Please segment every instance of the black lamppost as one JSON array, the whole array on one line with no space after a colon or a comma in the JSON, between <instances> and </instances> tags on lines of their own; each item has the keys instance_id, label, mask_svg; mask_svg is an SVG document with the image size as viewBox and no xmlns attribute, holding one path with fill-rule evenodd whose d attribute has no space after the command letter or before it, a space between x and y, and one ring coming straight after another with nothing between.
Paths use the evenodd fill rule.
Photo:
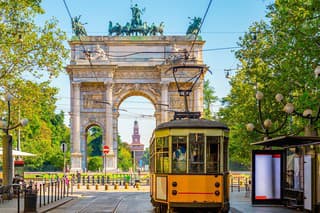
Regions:
<instances>
[{"instance_id":1,"label":"black lamppost","mask_svg":"<svg viewBox=\"0 0 320 213\"><path fill-rule=\"evenodd\" d=\"M260 126L261 130L257 129L253 123L248 123L246 126L247 131L255 131L259 133L264 135L264 140L266 140L270 138L270 135L275 133L282 129L286 123L288 115L289 114L291 114L293 110L289 108L283 110L287 113L285 113L285 118L282 122L279 127L273 130L271 130L272 123L271 119L267 118L268 119L264 119L261 107L262 104L261 103L263 99L264 96L262 92L257 90L256 97L258 105L258 109ZM279 98L277 94L276 96L276 100Z\"/></svg>"},{"instance_id":2,"label":"black lamppost","mask_svg":"<svg viewBox=\"0 0 320 213\"><path fill-rule=\"evenodd\" d=\"M12 137L9 133L9 129L10 130L14 129L20 126L25 126L28 122L28 120L24 118L25 119L21 119L19 123L14 125L11 125L10 120L11 109L10 108L10 102L13 97L12 95L8 94L7 95L5 99L7 103L7 107L8 112L7 115L7 119L6 121L2 120L0 120L0 129L4 131L5 134L2 139L3 143L3 185L11 185L13 180L13 165L12 144ZM11 196L9 196L10 200Z\"/></svg>"},{"instance_id":3,"label":"black lamppost","mask_svg":"<svg viewBox=\"0 0 320 213\"><path fill-rule=\"evenodd\" d=\"M317 129L314 124L319 120L320 116L320 103L319 105L316 114L312 109L308 108L304 109L304 110L302 113L297 111L294 106L294 104L289 102L285 103L283 101L283 96L280 94L276 95L280 98L277 99L278 102L283 104L284 108L284 110L289 109L292 111L292 114L308 120L308 124L304 127L304 135L307 136L318 136L318 132ZM320 65L318 65L315 70L314 72L315 74L315 78L318 78L320 75Z\"/></svg>"},{"instance_id":4,"label":"black lamppost","mask_svg":"<svg viewBox=\"0 0 320 213\"><path fill-rule=\"evenodd\" d=\"M282 110L286 113L286 117L282 124L276 129L270 132L270 128L273 122L269 119L263 120L261 109L261 101L263 98L263 93L259 91L256 94L256 98L258 102L259 119L260 121L261 126L261 130L256 129L254 125L251 123L247 124L246 127L248 131L253 131L253 130L257 131L257 132L265 135L265 139L268 139L270 134L272 134L278 131L285 125L287 117L289 114L298 116L302 118L307 119L309 120L308 124L304 127L304 135L307 136L318 136L318 132L316 127L314 126L315 122L319 120L320 116L320 103L319 105L316 113L314 113L312 109L308 108L303 111L302 113L297 111L294 106L294 104L289 102L285 103L284 103L283 99L284 99L283 95L279 93L275 96L276 101L280 103L284 106ZM317 79L320 75L320 65L318 65L315 70L314 73Z\"/></svg>"}]
</instances>

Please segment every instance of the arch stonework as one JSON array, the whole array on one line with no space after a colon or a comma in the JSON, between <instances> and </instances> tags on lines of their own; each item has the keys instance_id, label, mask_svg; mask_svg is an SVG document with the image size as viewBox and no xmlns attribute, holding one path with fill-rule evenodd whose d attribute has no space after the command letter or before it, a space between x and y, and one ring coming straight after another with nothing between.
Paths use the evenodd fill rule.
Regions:
<instances>
[{"instance_id":1,"label":"arch stonework","mask_svg":"<svg viewBox=\"0 0 320 213\"><path fill-rule=\"evenodd\" d=\"M103 133L103 145L108 145L110 149L104 164L104 170L117 170L117 141L119 106L129 96L142 96L148 99L154 105L156 125L171 120L173 116L173 111L184 111L184 98L179 96L171 70L171 61L178 61L182 56L180 50L193 48L186 63L190 65L204 66L205 71L209 68L203 63L202 52L204 41L195 40L185 36L162 36L130 37L86 36L80 41L76 40L68 42L72 50L70 63L66 69L70 77L71 105L71 171L84 171L86 167L86 134L87 128L93 125L101 126ZM203 75L194 87L188 99L189 110L203 112ZM192 77L199 71L195 69L184 72L186 79Z\"/></svg>"}]
</instances>

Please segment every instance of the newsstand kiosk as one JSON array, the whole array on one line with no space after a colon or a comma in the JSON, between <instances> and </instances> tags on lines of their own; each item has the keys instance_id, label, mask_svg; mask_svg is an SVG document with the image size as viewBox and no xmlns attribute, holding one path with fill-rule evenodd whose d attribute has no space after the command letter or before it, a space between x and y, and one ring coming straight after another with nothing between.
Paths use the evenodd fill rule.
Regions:
<instances>
[{"instance_id":1,"label":"newsstand kiosk","mask_svg":"<svg viewBox=\"0 0 320 213\"><path fill-rule=\"evenodd\" d=\"M302 209L307 212L320 212L320 137L316 136L283 136L275 138L269 139L263 141L252 143L252 145L264 146L264 150L253 150L252 161L252 204L269 204L280 203L292 208L297 208Z\"/></svg>"}]
</instances>

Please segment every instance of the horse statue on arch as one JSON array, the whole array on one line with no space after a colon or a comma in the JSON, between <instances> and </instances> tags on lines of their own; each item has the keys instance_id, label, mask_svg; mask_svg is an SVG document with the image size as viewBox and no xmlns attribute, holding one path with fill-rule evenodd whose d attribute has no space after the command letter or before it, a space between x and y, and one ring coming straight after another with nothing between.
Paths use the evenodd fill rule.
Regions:
<instances>
[{"instance_id":1,"label":"horse statue on arch","mask_svg":"<svg viewBox=\"0 0 320 213\"><path fill-rule=\"evenodd\" d=\"M130 36L131 30L131 25L128 21L126 24L127 25L124 25L121 29L121 35Z\"/></svg>"},{"instance_id":2,"label":"horse statue on arch","mask_svg":"<svg viewBox=\"0 0 320 213\"><path fill-rule=\"evenodd\" d=\"M149 32L151 36L155 36L158 32L161 36L163 35L164 27L164 22L161 22L159 26L157 26L153 23L150 27Z\"/></svg>"},{"instance_id":3,"label":"horse statue on arch","mask_svg":"<svg viewBox=\"0 0 320 213\"><path fill-rule=\"evenodd\" d=\"M202 19L200 17L196 17L192 18L189 17L190 20L192 20L188 23L190 24L188 28L186 33L187 35L191 34L196 35L199 33L201 22Z\"/></svg>"},{"instance_id":4,"label":"horse statue on arch","mask_svg":"<svg viewBox=\"0 0 320 213\"><path fill-rule=\"evenodd\" d=\"M71 19L72 25L72 30L74 34L78 37L85 36L87 36L87 33L85 29L84 25L88 23L81 23L80 21L81 15L77 16L75 16L75 17Z\"/></svg>"},{"instance_id":5,"label":"horse statue on arch","mask_svg":"<svg viewBox=\"0 0 320 213\"><path fill-rule=\"evenodd\" d=\"M113 26L111 21L109 21L109 33L110 37L114 32L116 35L116 36L120 36L122 32L121 29L122 28L120 24L118 23L117 23Z\"/></svg>"}]
</instances>

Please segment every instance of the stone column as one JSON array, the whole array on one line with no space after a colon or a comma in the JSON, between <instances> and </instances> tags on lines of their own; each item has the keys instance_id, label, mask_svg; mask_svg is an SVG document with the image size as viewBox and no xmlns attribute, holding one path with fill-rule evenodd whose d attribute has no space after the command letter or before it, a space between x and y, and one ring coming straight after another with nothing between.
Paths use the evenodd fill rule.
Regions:
<instances>
[{"instance_id":1,"label":"stone column","mask_svg":"<svg viewBox=\"0 0 320 213\"><path fill-rule=\"evenodd\" d=\"M169 104L168 99L168 89L169 83L167 82L161 82L161 103L160 107L161 111L161 123L169 121L168 120L168 108Z\"/></svg>"},{"instance_id":2,"label":"stone column","mask_svg":"<svg viewBox=\"0 0 320 213\"><path fill-rule=\"evenodd\" d=\"M71 91L71 111L70 115L71 119L71 171L82 171L81 162L82 155L80 149L80 103L81 105L80 98L80 89L81 83L79 82L72 82Z\"/></svg>"},{"instance_id":3,"label":"stone column","mask_svg":"<svg viewBox=\"0 0 320 213\"><path fill-rule=\"evenodd\" d=\"M199 81L194 87L194 98L193 102L194 110L195 112L199 112L203 113L203 88L202 84L203 86L203 81Z\"/></svg>"},{"instance_id":4,"label":"stone column","mask_svg":"<svg viewBox=\"0 0 320 213\"><path fill-rule=\"evenodd\" d=\"M160 119L161 115L160 113L162 112L156 111L154 114L154 115L156 119L156 126L157 126L161 123L161 119L160 121L161 117Z\"/></svg>"},{"instance_id":5,"label":"stone column","mask_svg":"<svg viewBox=\"0 0 320 213\"><path fill-rule=\"evenodd\" d=\"M105 129L105 138L104 145L108 146L110 151L109 152L106 157L105 165L104 166L106 170L112 170L116 169L115 161L114 158L115 158L113 146L113 109L112 111L113 105L113 95L112 97L113 89L113 84L109 82L105 82L106 88L106 101L108 102L106 105L106 115L105 124L106 122Z\"/></svg>"},{"instance_id":6,"label":"stone column","mask_svg":"<svg viewBox=\"0 0 320 213\"><path fill-rule=\"evenodd\" d=\"M114 109L113 114L113 143L114 155L114 159L113 163L115 166L115 168L117 168L118 158L118 151L117 153L118 147L117 139L118 135L118 119L120 114L119 113L119 112Z\"/></svg>"}]
</instances>

